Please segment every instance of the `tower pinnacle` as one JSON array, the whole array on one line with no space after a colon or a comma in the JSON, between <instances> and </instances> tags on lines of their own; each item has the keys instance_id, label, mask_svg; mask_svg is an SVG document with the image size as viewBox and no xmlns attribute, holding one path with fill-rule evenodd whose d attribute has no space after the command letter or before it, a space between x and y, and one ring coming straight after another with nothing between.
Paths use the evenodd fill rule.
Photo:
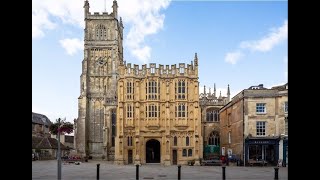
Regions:
<instances>
[{"instance_id":1,"label":"tower pinnacle","mask_svg":"<svg viewBox=\"0 0 320 180\"><path fill-rule=\"evenodd\" d=\"M118 12L117 11L118 7L117 2L116 0L113 1L113 7L112 5L113 10L113 14L116 19L118 16Z\"/></svg>"},{"instance_id":2,"label":"tower pinnacle","mask_svg":"<svg viewBox=\"0 0 320 180\"><path fill-rule=\"evenodd\" d=\"M195 53L194 62L195 66L198 66L198 60L197 53Z\"/></svg>"}]
</instances>

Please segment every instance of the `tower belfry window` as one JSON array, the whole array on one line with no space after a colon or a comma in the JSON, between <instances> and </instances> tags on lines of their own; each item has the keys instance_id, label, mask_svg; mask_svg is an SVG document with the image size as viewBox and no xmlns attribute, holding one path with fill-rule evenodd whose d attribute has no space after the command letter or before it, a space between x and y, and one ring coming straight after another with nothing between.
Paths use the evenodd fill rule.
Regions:
<instances>
[{"instance_id":1,"label":"tower belfry window","mask_svg":"<svg viewBox=\"0 0 320 180\"><path fill-rule=\"evenodd\" d=\"M96 28L96 40L104 40L108 39L105 37L107 37L107 33L106 29L104 25L100 24L101 25L97 25Z\"/></svg>"}]
</instances>

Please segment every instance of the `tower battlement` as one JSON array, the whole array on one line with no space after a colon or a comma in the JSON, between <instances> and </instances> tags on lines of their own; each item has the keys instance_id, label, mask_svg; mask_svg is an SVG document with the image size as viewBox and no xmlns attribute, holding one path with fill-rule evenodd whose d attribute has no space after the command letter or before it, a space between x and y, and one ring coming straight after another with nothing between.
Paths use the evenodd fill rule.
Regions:
<instances>
[{"instance_id":1,"label":"tower battlement","mask_svg":"<svg viewBox=\"0 0 320 180\"><path fill-rule=\"evenodd\" d=\"M118 16L118 8L117 1L115 0L113 2L112 9L113 7L113 12L107 13L109 12L93 12L93 13L89 11L90 5L89 6L89 1L87 0L84 1L85 14L84 14L86 19L112 19L116 18L117 20Z\"/></svg>"},{"instance_id":2,"label":"tower battlement","mask_svg":"<svg viewBox=\"0 0 320 180\"><path fill-rule=\"evenodd\" d=\"M111 13L105 12L89 12L87 15L87 19L114 19L114 16L112 11Z\"/></svg>"},{"instance_id":3,"label":"tower battlement","mask_svg":"<svg viewBox=\"0 0 320 180\"><path fill-rule=\"evenodd\" d=\"M139 77L151 76L170 77L182 76L189 77L198 77L198 70L197 72L198 67L193 64L193 61L191 61L191 64L182 63L170 65L164 65L160 64L152 63L142 65L140 69L138 64L125 63L121 66L120 67L120 75L122 75L126 77L128 76Z\"/></svg>"}]
</instances>

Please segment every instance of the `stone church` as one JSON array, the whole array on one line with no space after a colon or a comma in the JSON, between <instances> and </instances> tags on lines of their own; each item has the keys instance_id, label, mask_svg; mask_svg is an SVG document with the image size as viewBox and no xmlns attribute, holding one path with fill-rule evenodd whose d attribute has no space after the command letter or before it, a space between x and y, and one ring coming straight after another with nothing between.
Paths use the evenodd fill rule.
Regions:
<instances>
[{"instance_id":1,"label":"stone church","mask_svg":"<svg viewBox=\"0 0 320 180\"><path fill-rule=\"evenodd\" d=\"M78 99L78 107L79 111L78 118L75 123L75 146L79 154L90 156L94 158L105 158L112 161L114 157L114 150L116 133L117 87L117 83L119 76L119 66L123 61L123 24L120 17L118 21L118 6L116 1L113 1L113 12L109 14L106 11L101 14L97 12L89 13L89 2L86 0L84 4L85 30L84 28L84 58L82 62L82 73L80 77L81 85L80 95Z\"/></svg>"},{"instance_id":2,"label":"stone church","mask_svg":"<svg viewBox=\"0 0 320 180\"><path fill-rule=\"evenodd\" d=\"M85 0L84 7L85 26L84 33L84 58L82 62L81 89L78 101L79 111L78 118L75 122L75 146L78 153L84 156L90 156L101 159L112 160L117 164L143 163L160 163L165 165L176 164L186 164L190 159L199 165L199 160L202 156L203 147L201 129L201 119L199 103L198 59L196 54L191 64L163 65L157 66L153 63L140 67L123 61L123 25L122 20L118 18L118 6L116 0L113 1L113 12L89 13L89 2Z\"/></svg>"}]
</instances>

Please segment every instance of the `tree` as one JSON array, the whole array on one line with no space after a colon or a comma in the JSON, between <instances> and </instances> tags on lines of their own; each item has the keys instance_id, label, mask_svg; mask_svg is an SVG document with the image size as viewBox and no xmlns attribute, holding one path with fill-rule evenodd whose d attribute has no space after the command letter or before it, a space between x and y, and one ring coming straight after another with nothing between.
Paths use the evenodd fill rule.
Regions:
<instances>
[{"instance_id":1,"label":"tree","mask_svg":"<svg viewBox=\"0 0 320 180\"><path fill-rule=\"evenodd\" d=\"M58 129L60 132L61 133L67 133L69 134L73 132L73 124L69 122L65 122L65 120L63 120L60 118L58 118L55 123L51 124L53 125L50 125L49 129L50 133L56 135L58 134ZM59 127L60 125L60 129Z\"/></svg>"}]
</instances>

